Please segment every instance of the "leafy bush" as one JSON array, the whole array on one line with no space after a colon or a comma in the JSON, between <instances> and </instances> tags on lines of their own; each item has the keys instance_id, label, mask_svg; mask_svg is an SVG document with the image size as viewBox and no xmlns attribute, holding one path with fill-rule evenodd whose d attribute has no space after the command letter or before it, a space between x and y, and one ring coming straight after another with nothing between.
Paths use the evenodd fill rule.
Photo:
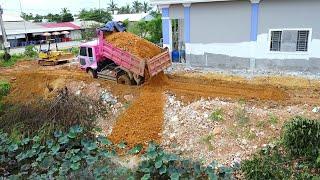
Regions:
<instances>
[{"instance_id":1,"label":"leafy bush","mask_svg":"<svg viewBox=\"0 0 320 180\"><path fill-rule=\"evenodd\" d=\"M320 121L307 119L302 117L296 117L291 121L287 122L284 126L283 131L283 143L287 150L292 155L296 157L304 156L309 157L315 159L318 155L320 151Z\"/></svg>"},{"instance_id":2,"label":"leafy bush","mask_svg":"<svg viewBox=\"0 0 320 180\"><path fill-rule=\"evenodd\" d=\"M246 179L290 179L290 178L292 174L292 170L285 165L289 162L287 158L282 155L278 147L275 147L273 150L270 146L259 153L255 155L249 160L242 162L241 169L245 175Z\"/></svg>"},{"instance_id":3,"label":"leafy bush","mask_svg":"<svg viewBox=\"0 0 320 180\"><path fill-rule=\"evenodd\" d=\"M320 169L318 161L320 162L319 152L320 140L320 122L307 119L301 117L297 117L286 123L283 128L282 139L276 147L268 147L252 157L251 159L242 162L241 169L244 174L246 179L315 179L319 179Z\"/></svg>"},{"instance_id":4,"label":"leafy bush","mask_svg":"<svg viewBox=\"0 0 320 180\"><path fill-rule=\"evenodd\" d=\"M91 132L87 131L80 126L76 125L65 132L59 130L54 132L53 136L42 142L40 136L25 137L19 141L12 141L6 133L0 132L0 178L31 179L77 179L81 178L88 179L166 179L176 179L183 178L190 179L194 178L217 179L217 178L230 179L232 174L232 169L224 167L217 167L215 162L211 163L208 167L203 167L199 163L189 160L181 158L173 154L166 153L154 143L150 143L145 154L142 155L142 160L137 169L129 169L123 166L119 162L119 158L116 152L121 149L123 149L123 145L113 145L112 142L103 136L94 137ZM128 151L128 154L138 154L143 147L139 145Z\"/></svg>"},{"instance_id":5,"label":"leafy bush","mask_svg":"<svg viewBox=\"0 0 320 180\"><path fill-rule=\"evenodd\" d=\"M65 133L61 131L56 131L53 137L48 139L43 144L40 140L40 136L28 137L24 137L20 142L15 142L9 139L7 133L0 133L0 165L1 169L0 173L0 177L5 177L23 179L29 178L30 179L64 179L67 177L70 179L78 179L75 177L83 177L91 179L105 177L126 177L130 175L130 171L125 168L119 166L112 158L116 157L115 149L111 145L113 144L105 137L100 136L96 138L92 136L88 136L88 132L85 132L83 128L79 126L73 126Z\"/></svg>"},{"instance_id":6,"label":"leafy bush","mask_svg":"<svg viewBox=\"0 0 320 180\"><path fill-rule=\"evenodd\" d=\"M38 52L35 46L33 45L29 45L25 47L25 53L24 51L25 56L29 57L30 58L35 58L38 54Z\"/></svg>"},{"instance_id":7,"label":"leafy bush","mask_svg":"<svg viewBox=\"0 0 320 180\"><path fill-rule=\"evenodd\" d=\"M232 174L233 172L231 168L223 167L218 168L216 163L213 162L207 167L202 166L199 162L194 162L188 159L184 159L174 154L170 154L165 152L158 146L153 143L150 143L145 153L142 158L143 161L140 164L137 171L137 176L142 179L203 179L215 179L219 178L226 179L231 179Z\"/></svg>"},{"instance_id":8,"label":"leafy bush","mask_svg":"<svg viewBox=\"0 0 320 180\"><path fill-rule=\"evenodd\" d=\"M247 124L250 120L250 118L245 107L240 107L236 109L235 113L236 123L237 121L240 125L244 125Z\"/></svg>"}]
</instances>

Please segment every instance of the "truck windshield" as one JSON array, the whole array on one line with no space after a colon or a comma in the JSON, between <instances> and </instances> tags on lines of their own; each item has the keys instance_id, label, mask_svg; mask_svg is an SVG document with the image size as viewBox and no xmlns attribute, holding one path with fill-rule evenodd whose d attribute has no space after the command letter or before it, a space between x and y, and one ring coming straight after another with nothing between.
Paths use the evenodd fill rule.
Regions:
<instances>
[{"instance_id":1,"label":"truck windshield","mask_svg":"<svg viewBox=\"0 0 320 180\"><path fill-rule=\"evenodd\" d=\"M84 47L81 47L80 50L80 56L87 56L87 52L86 49L88 48Z\"/></svg>"}]
</instances>

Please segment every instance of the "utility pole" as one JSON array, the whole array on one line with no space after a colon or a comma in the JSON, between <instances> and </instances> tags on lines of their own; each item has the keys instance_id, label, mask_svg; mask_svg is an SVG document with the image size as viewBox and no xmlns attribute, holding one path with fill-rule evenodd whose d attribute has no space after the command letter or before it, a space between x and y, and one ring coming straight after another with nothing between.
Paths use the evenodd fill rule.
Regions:
<instances>
[{"instance_id":1,"label":"utility pole","mask_svg":"<svg viewBox=\"0 0 320 180\"><path fill-rule=\"evenodd\" d=\"M3 42L4 48L5 54L4 52L3 58L4 60L8 60L12 57L11 56L9 53L10 48L10 44L7 40L7 36L5 30L4 24L2 16L3 14L3 10L0 4L0 25L2 33Z\"/></svg>"}]
</instances>

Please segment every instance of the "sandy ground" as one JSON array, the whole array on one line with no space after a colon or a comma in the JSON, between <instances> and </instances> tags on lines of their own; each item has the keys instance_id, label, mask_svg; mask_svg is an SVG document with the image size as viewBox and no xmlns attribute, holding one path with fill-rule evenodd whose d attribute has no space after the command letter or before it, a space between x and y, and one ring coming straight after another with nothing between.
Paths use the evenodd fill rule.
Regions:
<instances>
[{"instance_id":1,"label":"sandy ground","mask_svg":"<svg viewBox=\"0 0 320 180\"><path fill-rule=\"evenodd\" d=\"M80 70L77 64L69 64L52 67L39 67L36 62L27 61L18 63L14 68L0 68L0 79L5 79L11 82L12 86L11 94L5 98L5 102L16 103L27 102L35 98L42 97L49 98L55 95L51 89L58 89L66 86L76 93L84 94L91 98L102 99L103 93L108 92L108 97L114 97L118 100L111 106L115 110L119 110L114 115L114 121L99 120L99 124L114 142L125 140L130 147L136 144L145 144L151 141L156 141L169 151L173 151L192 158L201 159L206 163L213 159L217 159L222 163L229 163L236 158L246 158L262 146L271 142L279 136L282 124L291 117L297 115L303 115L310 117L317 118L319 114L312 112L314 107L320 106L320 81L293 77L272 76L268 77L256 77L252 79L211 73L179 73L157 76L141 87L120 85L114 82L97 79L92 79L84 72ZM222 108L223 121L213 121L210 117L213 111ZM246 120L245 125L239 124L238 119Z\"/></svg>"}]
</instances>

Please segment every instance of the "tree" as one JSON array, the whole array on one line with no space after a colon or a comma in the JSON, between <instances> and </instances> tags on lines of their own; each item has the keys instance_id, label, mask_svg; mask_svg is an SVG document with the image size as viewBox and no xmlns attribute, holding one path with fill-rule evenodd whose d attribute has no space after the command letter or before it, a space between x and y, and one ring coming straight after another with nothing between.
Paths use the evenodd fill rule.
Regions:
<instances>
[{"instance_id":1,"label":"tree","mask_svg":"<svg viewBox=\"0 0 320 180\"><path fill-rule=\"evenodd\" d=\"M142 11L142 3L137 0L135 1L134 1L132 5L132 9L133 13L138 13Z\"/></svg>"},{"instance_id":2,"label":"tree","mask_svg":"<svg viewBox=\"0 0 320 180\"><path fill-rule=\"evenodd\" d=\"M71 11L66 8L63 8L61 14L60 12L61 16L61 22L67 22L74 21L74 17L73 16L70 12Z\"/></svg>"},{"instance_id":3,"label":"tree","mask_svg":"<svg viewBox=\"0 0 320 180\"><path fill-rule=\"evenodd\" d=\"M27 21L33 20L34 18L32 13L27 14L27 13L22 12L20 16L22 18Z\"/></svg>"},{"instance_id":4,"label":"tree","mask_svg":"<svg viewBox=\"0 0 320 180\"><path fill-rule=\"evenodd\" d=\"M123 6L119 8L118 13L121 14L130 14L131 12L130 4L129 6L128 4L125 6Z\"/></svg>"},{"instance_id":5,"label":"tree","mask_svg":"<svg viewBox=\"0 0 320 180\"><path fill-rule=\"evenodd\" d=\"M118 10L117 4L112 0L110 0L110 3L108 3L108 10L112 12L113 15L115 11Z\"/></svg>"},{"instance_id":6,"label":"tree","mask_svg":"<svg viewBox=\"0 0 320 180\"><path fill-rule=\"evenodd\" d=\"M152 8L149 4L148 2L143 2L142 8L144 13L145 13L149 12Z\"/></svg>"},{"instance_id":7,"label":"tree","mask_svg":"<svg viewBox=\"0 0 320 180\"><path fill-rule=\"evenodd\" d=\"M154 19L148 22L148 24L147 29L149 34L148 39L149 40L152 42L157 43L159 43L161 38L162 38L162 17L160 13L156 11L154 11L150 13L154 18Z\"/></svg>"},{"instance_id":8,"label":"tree","mask_svg":"<svg viewBox=\"0 0 320 180\"><path fill-rule=\"evenodd\" d=\"M162 38L162 21L160 12L154 11L150 13L154 18L154 19L150 21L146 21L142 20L136 23L129 25L128 30L128 31L133 33L143 38L145 38L154 43L159 43L161 38Z\"/></svg>"},{"instance_id":9,"label":"tree","mask_svg":"<svg viewBox=\"0 0 320 180\"><path fill-rule=\"evenodd\" d=\"M48 21L49 22L61 22L61 16L58 14L52 14L50 13L46 16L45 17Z\"/></svg>"},{"instance_id":10,"label":"tree","mask_svg":"<svg viewBox=\"0 0 320 180\"><path fill-rule=\"evenodd\" d=\"M36 14L33 19L35 23L36 22L42 22L43 18L44 17L38 14Z\"/></svg>"},{"instance_id":11,"label":"tree","mask_svg":"<svg viewBox=\"0 0 320 180\"><path fill-rule=\"evenodd\" d=\"M89 21L96 21L101 23L105 23L113 19L111 15L107 10L101 9L93 9L87 10L83 9L80 11L79 18L79 19Z\"/></svg>"}]
</instances>

